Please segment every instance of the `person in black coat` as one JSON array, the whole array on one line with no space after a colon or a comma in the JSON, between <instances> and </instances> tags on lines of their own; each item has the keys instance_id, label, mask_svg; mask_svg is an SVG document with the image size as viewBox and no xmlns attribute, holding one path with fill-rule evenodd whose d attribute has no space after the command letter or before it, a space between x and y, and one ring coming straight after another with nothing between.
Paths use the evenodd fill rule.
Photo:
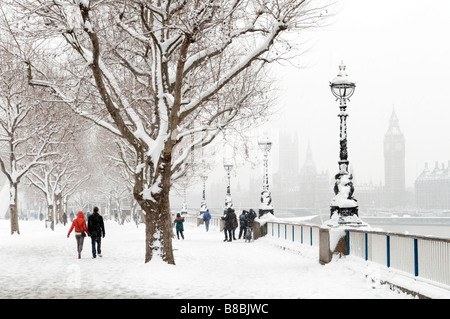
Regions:
<instances>
[{"instance_id":1,"label":"person in black coat","mask_svg":"<svg viewBox=\"0 0 450 319\"><path fill-rule=\"evenodd\" d=\"M225 210L225 212L224 217L222 217L225 221L225 225L224 229L225 237L224 241L226 241L231 242L233 237L232 238L232 234L234 229L235 217L234 210L233 208L229 208Z\"/></svg>"},{"instance_id":2,"label":"person in black coat","mask_svg":"<svg viewBox=\"0 0 450 319\"><path fill-rule=\"evenodd\" d=\"M92 248L92 252L93 258L96 258L96 252L100 258L102 257L101 250L101 238L105 236L105 229L103 220L102 216L98 212L98 207L94 207L94 213L89 216L88 221L88 230L91 235Z\"/></svg>"},{"instance_id":3,"label":"person in black coat","mask_svg":"<svg viewBox=\"0 0 450 319\"><path fill-rule=\"evenodd\" d=\"M243 210L241 216L240 214L239 221L240 226L239 237L237 238L241 239L242 235L246 235L245 234L247 223L247 213L249 213L245 210Z\"/></svg>"}]
</instances>

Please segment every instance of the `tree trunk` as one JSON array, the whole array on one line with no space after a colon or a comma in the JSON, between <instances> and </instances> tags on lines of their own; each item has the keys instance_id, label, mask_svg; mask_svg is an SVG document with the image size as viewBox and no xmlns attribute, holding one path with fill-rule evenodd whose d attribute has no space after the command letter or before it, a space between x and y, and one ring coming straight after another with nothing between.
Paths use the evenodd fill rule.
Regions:
<instances>
[{"instance_id":1,"label":"tree trunk","mask_svg":"<svg viewBox=\"0 0 450 319\"><path fill-rule=\"evenodd\" d=\"M68 196L64 196L63 199L63 215L65 212L67 219L68 217Z\"/></svg>"},{"instance_id":2,"label":"tree trunk","mask_svg":"<svg viewBox=\"0 0 450 319\"><path fill-rule=\"evenodd\" d=\"M53 205L48 205L48 218L46 222L48 222L50 223L50 227L53 231L54 229L54 225L55 221L54 214Z\"/></svg>"},{"instance_id":3,"label":"tree trunk","mask_svg":"<svg viewBox=\"0 0 450 319\"><path fill-rule=\"evenodd\" d=\"M11 236L15 233L20 234L19 225L19 217L17 203L17 184L14 184L10 186L10 211L11 231Z\"/></svg>"},{"instance_id":4,"label":"tree trunk","mask_svg":"<svg viewBox=\"0 0 450 319\"><path fill-rule=\"evenodd\" d=\"M172 244L172 239L173 235L172 228L172 223L170 211L170 207L169 194L171 185L170 180L170 170L163 167L170 167L170 155L166 160L162 160L163 164L160 163L160 169L159 173L161 177L161 181L158 186L162 189L156 194L151 194L153 199L143 199L143 193L144 185L143 183L142 174L135 175L134 196L141 208L145 213L146 238L145 241L146 245L145 262L151 261L155 256L159 256L163 261L169 264L175 265Z\"/></svg>"},{"instance_id":5,"label":"tree trunk","mask_svg":"<svg viewBox=\"0 0 450 319\"><path fill-rule=\"evenodd\" d=\"M62 196L60 192L59 194L55 194L55 211L56 223L62 223Z\"/></svg>"},{"instance_id":6,"label":"tree trunk","mask_svg":"<svg viewBox=\"0 0 450 319\"><path fill-rule=\"evenodd\" d=\"M165 203L158 204L154 203L150 203L150 205L145 205L144 211L146 212L145 216L146 234L146 245L145 262L149 262L156 256L161 257L163 261L169 264L175 264L174 255L173 257L171 222L169 205L168 201L164 201Z\"/></svg>"}]
</instances>

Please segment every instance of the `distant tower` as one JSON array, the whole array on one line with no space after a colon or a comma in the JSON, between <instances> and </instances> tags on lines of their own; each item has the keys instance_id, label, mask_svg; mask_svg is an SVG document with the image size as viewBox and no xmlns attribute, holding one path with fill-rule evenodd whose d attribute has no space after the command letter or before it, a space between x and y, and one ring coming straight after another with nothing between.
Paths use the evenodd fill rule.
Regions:
<instances>
[{"instance_id":1,"label":"distant tower","mask_svg":"<svg viewBox=\"0 0 450 319\"><path fill-rule=\"evenodd\" d=\"M299 170L298 164L299 156L299 151L298 147L299 143L298 134L297 132L281 131L279 137L279 161L278 170L282 177L286 179L295 183L298 176Z\"/></svg>"},{"instance_id":2,"label":"distant tower","mask_svg":"<svg viewBox=\"0 0 450 319\"><path fill-rule=\"evenodd\" d=\"M298 181L299 169L298 160L299 156L298 141L298 134L295 132L281 131L279 137L278 145L279 153L278 168L277 172L273 174L273 183L274 185L271 191L272 197L277 199L277 207L287 208L296 206L296 201L298 200L296 191L298 187Z\"/></svg>"},{"instance_id":3,"label":"distant tower","mask_svg":"<svg viewBox=\"0 0 450 319\"><path fill-rule=\"evenodd\" d=\"M300 172L300 177L298 182L300 191L298 195L300 207L305 208L315 208L317 201L317 173L315 165L313 160L311 148L308 142L306 153L306 157L305 162Z\"/></svg>"},{"instance_id":4,"label":"distant tower","mask_svg":"<svg viewBox=\"0 0 450 319\"><path fill-rule=\"evenodd\" d=\"M388 207L394 207L403 206L406 200L405 177L405 141L404 136L400 129L398 119L394 109L393 110L389 122L389 127L384 138L384 152L385 174L385 184L384 193L385 205Z\"/></svg>"}]
</instances>

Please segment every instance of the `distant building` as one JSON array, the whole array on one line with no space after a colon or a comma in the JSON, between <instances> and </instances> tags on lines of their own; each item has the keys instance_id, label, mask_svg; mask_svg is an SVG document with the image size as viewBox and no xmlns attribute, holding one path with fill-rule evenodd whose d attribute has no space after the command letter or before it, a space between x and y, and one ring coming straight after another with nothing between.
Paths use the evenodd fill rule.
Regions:
<instances>
[{"instance_id":1,"label":"distant building","mask_svg":"<svg viewBox=\"0 0 450 319\"><path fill-rule=\"evenodd\" d=\"M389 122L389 126L384 138L384 154L385 176L385 184L383 194L383 201L382 205L387 208L404 207L406 204L405 170L405 138L399 127L399 122L395 110L393 110Z\"/></svg>"},{"instance_id":2,"label":"distant building","mask_svg":"<svg viewBox=\"0 0 450 319\"><path fill-rule=\"evenodd\" d=\"M383 202L383 194L384 188L381 184L379 185L374 185L372 182L364 184L355 184L355 191L354 195L357 200L360 211L365 212L375 209L379 208Z\"/></svg>"},{"instance_id":3,"label":"distant building","mask_svg":"<svg viewBox=\"0 0 450 319\"><path fill-rule=\"evenodd\" d=\"M425 163L424 169L415 181L415 192L416 206L418 209L431 210L450 210L450 160L446 168L442 163L440 167L437 161L433 170L428 169L428 163Z\"/></svg>"},{"instance_id":4,"label":"distant building","mask_svg":"<svg viewBox=\"0 0 450 319\"><path fill-rule=\"evenodd\" d=\"M328 172L317 173L317 171L312 156L312 152L309 144L308 144L305 161L300 171L299 182L298 203L299 207L314 209L329 209L331 199L333 196L332 184L331 186Z\"/></svg>"},{"instance_id":5,"label":"distant building","mask_svg":"<svg viewBox=\"0 0 450 319\"><path fill-rule=\"evenodd\" d=\"M308 145L305 156L305 161L299 170L299 146L297 134L280 133L279 148L279 169L273 176L273 183L272 194L276 207L283 208L296 208L305 209L309 211L328 210L333 193L333 188L330 181L328 172L318 173L314 163L310 145Z\"/></svg>"},{"instance_id":6,"label":"distant building","mask_svg":"<svg viewBox=\"0 0 450 319\"><path fill-rule=\"evenodd\" d=\"M271 187L272 197L274 203L274 207L285 208L290 208L297 207L298 184L299 168L298 170L299 164L298 137L297 133L292 134L285 132L280 132L278 144L279 152L278 172L273 173L273 187Z\"/></svg>"}]
</instances>

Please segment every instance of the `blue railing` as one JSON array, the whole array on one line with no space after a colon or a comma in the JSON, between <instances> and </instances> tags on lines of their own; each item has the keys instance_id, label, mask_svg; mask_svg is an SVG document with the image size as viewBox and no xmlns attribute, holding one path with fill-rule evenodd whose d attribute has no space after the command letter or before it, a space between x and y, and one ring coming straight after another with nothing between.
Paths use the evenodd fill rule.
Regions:
<instances>
[{"instance_id":1,"label":"blue railing","mask_svg":"<svg viewBox=\"0 0 450 319\"><path fill-rule=\"evenodd\" d=\"M268 236L278 238L312 246L319 246L319 226L293 223L273 221L268 221L266 224L266 232Z\"/></svg>"},{"instance_id":2,"label":"blue railing","mask_svg":"<svg viewBox=\"0 0 450 319\"><path fill-rule=\"evenodd\" d=\"M396 269L407 273L416 277L424 278L439 283L450 286L450 239L434 237L409 235L403 234L384 232L371 232L359 230L347 230L347 250L349 255L358 257L384 265L388 268Z\"/></svg>"}]
</instances>

